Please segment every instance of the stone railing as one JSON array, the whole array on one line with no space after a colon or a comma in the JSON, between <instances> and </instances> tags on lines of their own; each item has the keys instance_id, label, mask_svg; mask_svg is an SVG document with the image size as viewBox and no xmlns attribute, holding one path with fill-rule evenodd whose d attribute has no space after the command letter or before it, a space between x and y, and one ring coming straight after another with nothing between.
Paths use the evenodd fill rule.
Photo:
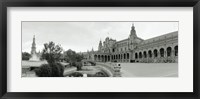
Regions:
<instances>
[{"instance_id":1,"label":"stone railing","mask_svg":"<svg viewBox=\"0 0 200 99\"><path fill-rule=\"evenodd\" d=\"M113 77L114 75L114 67L110 66L112 65L108 63L97 63L97 67L99 64L99 66L104 72L108 74L109 77Z\"/></svg>"}]
</instances>

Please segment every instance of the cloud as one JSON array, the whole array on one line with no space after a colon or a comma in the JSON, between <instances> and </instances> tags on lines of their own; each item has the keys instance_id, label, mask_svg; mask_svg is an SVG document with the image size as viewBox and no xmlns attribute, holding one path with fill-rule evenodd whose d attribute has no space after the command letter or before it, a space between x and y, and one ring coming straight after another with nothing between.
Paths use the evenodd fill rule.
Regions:
<instances>
[{"instance_id":1,"label":"cloud","mask_svg":"<svg viewBox=\"0 0 200 99\"><path fill-rule=\"evenodd\" d=\"M97 50L99 41L101 38L102 42L105 38L109 36L109 37L117 40L117 41L125 39L129 36L131 28L133 22L22 22L22 50L24 51L28 51L28 53L31 49L31 46L32 40L34 33L36 36L36 43L37 51L42 49L44 43L49 43L47 42L52 41L57 44L61 44L65 50L70 49L74 50L78 52L84 52L92 49L92 46L96 51ZM134 22L135 29L138 36L144 39L146 39L154 37L174 31L178 30L178 22Z\"/></svg>"}]
</instances>

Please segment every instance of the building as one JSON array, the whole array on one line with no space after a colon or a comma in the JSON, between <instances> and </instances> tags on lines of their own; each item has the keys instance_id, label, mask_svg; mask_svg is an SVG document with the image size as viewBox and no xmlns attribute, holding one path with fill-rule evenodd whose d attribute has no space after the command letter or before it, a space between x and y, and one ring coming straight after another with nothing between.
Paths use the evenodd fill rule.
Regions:
<instances>
[{"instance_id":1,"label":"building","mask_svg":"<svg viewBox=\"0 0 200 99\"><path fill-rule=\"evenodd\" d=\"M107 37L102 43L101 39L99 43L98 50L96 51L92 51L88 52L86 59L91 60L98 62L127 62L146 63L171 63L178 62L178 31L176 31L163 35L145 40L137 36L136 32L135 27L133 24L131 28L130 34L127 39L121 40L122 41L117 41L111 38Z\"/></svg>"}]
</instances>

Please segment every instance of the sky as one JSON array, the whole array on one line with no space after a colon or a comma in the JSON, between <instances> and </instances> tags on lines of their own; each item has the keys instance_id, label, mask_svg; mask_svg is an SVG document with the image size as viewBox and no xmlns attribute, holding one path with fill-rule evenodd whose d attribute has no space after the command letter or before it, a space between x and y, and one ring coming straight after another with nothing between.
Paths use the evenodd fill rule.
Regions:
<instances>
[{"instance_id":1,"label":"sky","mask_svg":"<svg viewBox=\"0 0 200 99\"><path fill-rule=\"evenodd\" d=\"M108 37L114 39L118 41L128 38L130 34L130 32L132 24L134 24L137 36L145 40L151 38L165 34L175 31L178 31L178 22L52 22L38 22L34 21L36 22L22 22L22 52L29 52L30 54L33 37L35 34L36 44L36 50L38 51L42 51L44 42L45 43L47 43L51 41L55 42L55 44L60 44L64 50L65 51L69 49L71 49L77 52L85 52L92 49L96 50L98 49L98 45L100 40L104 41L106 37Z\"/></svg>"}]
</instances>

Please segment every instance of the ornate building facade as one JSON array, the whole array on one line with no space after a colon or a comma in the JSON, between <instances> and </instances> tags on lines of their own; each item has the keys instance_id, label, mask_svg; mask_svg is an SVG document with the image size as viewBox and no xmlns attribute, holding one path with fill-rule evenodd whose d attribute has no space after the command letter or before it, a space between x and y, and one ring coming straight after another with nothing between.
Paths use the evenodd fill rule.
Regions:
<instances>
[{"instance_id":1,"label":"ornate building facade","mask_svg":"<svg viewBox=\"0 0 200 99\"><path fill-rule=\"evenodd\" d=\"M145 40L137 36L136 31L134 25L132 25L131 29L130 34L127 39L121 40L122 41L117 41L111 38L109 38L107 37L102 43L101 39L99 43L98 50L96 51L92 51L86 53L88 53L86 59L91 60L98 62L127 62L146 63L169 63L178 62L178 31L176 31L163 35Z\"/></svg>"}]
</instances>

